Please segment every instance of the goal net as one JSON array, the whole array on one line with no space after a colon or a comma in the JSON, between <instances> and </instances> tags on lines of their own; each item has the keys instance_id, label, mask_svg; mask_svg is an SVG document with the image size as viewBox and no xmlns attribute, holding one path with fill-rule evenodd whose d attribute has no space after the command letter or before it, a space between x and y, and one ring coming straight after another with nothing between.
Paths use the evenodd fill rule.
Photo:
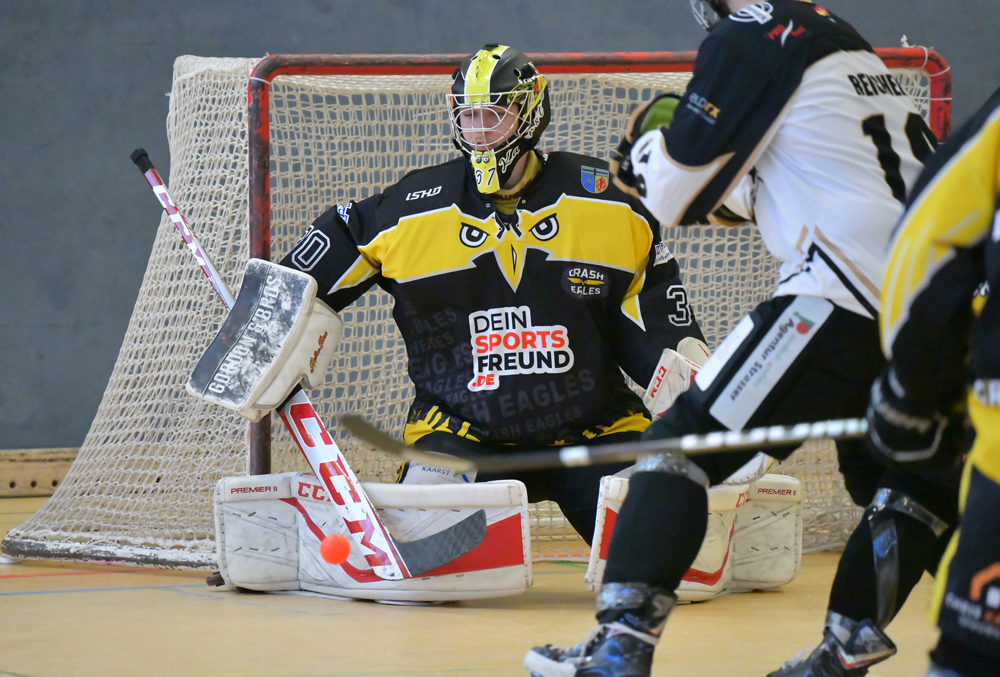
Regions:
<instances>
[{"instance_id":1,"label":"goal net","mask_svg":"<svg viewBox=\"0 0 1000 677\"><path fill-rule=\"evenodd\" d=\"M237 289L248 251L279 259L317 216L333 205L364 198L399 180L406 172L453 159L446 96L459 55L419 57L269 57L265 60L185 57L176 59L167 126L171 154L169 190L231 288ZM258 455L267 448L267 427L251 431L238 415L189 397L182 387L224 318L224 310L167 218L163 217L131 321L101 405L71 471L44 507L3 541L3 552L14 557L55 558L211 569L216 566L212 511L214 486L219 478L247 474L250 439ZM326 382L309 395L362 481L393 482L398 463L352 438L338 426L338 416L354 412L399 435L414 391L406 371L406 348L391 318L392 298L376 289L343 311L344 335ZM693 64L693 53L532 55L551 87L552 120L538 147L606 157L620 137L631 108L664 91L683 90ZM663 239L676 257L702 329L713 349L740 317L773 292L777 268L753 228L664 228ZM860 515L845 493L831 442L810 442L777 469L805 483L805 549L841 548ZM934 52L918 48L879 51L940 138L948 131L950 83L945 63ZM552 503L539 503L530 510L535 559L586 559L588 549ZM308 470L293 441L278 423L270 440L271 471Z\"/></svg>"}]
</instances>

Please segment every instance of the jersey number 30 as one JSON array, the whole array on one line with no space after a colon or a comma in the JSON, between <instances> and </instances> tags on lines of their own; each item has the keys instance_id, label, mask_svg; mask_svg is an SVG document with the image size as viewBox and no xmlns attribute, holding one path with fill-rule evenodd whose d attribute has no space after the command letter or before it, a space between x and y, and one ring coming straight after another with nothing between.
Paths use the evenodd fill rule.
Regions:
<instances>
[{"instance_id":1,"label":"jersey number 30","mask_svg":"<svg viewBox=\"0 0 1000 677\"><path fill-rule=\"evenodd\" d=\"M877 114L864 119L861 124L863 133L871 138L876 147L878 161L885 174L885 178L894 198L903 203L906 196L906 186L900 170L902 160L892 147L891 135L887 129L885 115ZM937 141L921 116L915 113L909 113L905 126L905 132L913 155L921 164L925 164L927 159L932 153Z\"/></svg>"}]
</instances>

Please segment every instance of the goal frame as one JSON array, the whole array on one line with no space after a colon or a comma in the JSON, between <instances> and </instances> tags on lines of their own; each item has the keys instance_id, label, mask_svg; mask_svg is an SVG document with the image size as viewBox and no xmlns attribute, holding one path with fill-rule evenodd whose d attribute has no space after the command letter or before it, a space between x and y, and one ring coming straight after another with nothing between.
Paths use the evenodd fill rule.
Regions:
<instances>
[{"instance_id":1,"label":"goal frame","mask_svg":"<svg viewBox=\"0 0 1000 677\"><path fill-rule=\"evenodd\" d=\"M293 75L319 76L330 75L437 75L454 73L465 54L391 55L268 55L255 66L248 83L248 125L249 257L271 260L270 243L271 232L269 87L275 77ZM561 74L613 72L692 72L697 51L673 52L602 52L532 53L527 55L544 73ZM875 52L890 69L920 69L926 72L930 80L929 125L940 142L951 133L951 79L950 68L944 58L933 49L922 47L876 48ZM248 472L252 475L271 473L271 418L269 414L249 427Z\"/></svg>"}]
</instances>

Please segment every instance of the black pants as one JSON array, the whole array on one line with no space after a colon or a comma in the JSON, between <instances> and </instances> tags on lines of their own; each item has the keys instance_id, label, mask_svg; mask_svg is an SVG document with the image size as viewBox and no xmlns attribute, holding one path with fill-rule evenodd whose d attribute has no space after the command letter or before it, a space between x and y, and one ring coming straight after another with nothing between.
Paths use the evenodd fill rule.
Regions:
<instances>
[{"instance_id":1,"label":"black pants","mask_svg":"<svg viewBox=\"0 0 1000 677\"><path fill-rule=\"evenodd\" d=\"M549 500L557 503L572 526L590 546L593 540L600 481L603 476L612 475L630 465L629 463L610 464L572 468L563 468L505 473L479 473L475 481L487 481L503 479L518 480L525 484L530 502ZM515 447L483 445L449 433L433 432L419 439L414 446L447 454L449 450L466 451L472 453L499 453L520 449ZM594 445L636 441L642 434L638 432L623 432L596 438L588 443Z\"/></svg>"},{"instance_id":2,"label":"black pants","mask_svg":"<svg viewBox=\"0 0 1000 677\"><path fill-rule=\"evenodd\" d=\"M865 416L871 384L886 363L880 349L877 322L834 306L826 300L803 297L778 297L760 305L733 330L702 370L691 389L681 395L671 408L644 433L645 438L669 438L687 434ZM610 546L605 582L641 582L673 590L696 555L704 536L706 501L703 490L684 477L655 473L634 474ZM957 507L946 509L954 500L945 484L911 474L900 466L887 466L867 451L862 440L838 441L838 460L853 501L866 506L881 485L902 490L947 521ZM752 450L691 457L714 484L721 482L756 453ZM798 445L771 447L765 451L780 460L788 457Z\"/></svg>"}]
</instances>

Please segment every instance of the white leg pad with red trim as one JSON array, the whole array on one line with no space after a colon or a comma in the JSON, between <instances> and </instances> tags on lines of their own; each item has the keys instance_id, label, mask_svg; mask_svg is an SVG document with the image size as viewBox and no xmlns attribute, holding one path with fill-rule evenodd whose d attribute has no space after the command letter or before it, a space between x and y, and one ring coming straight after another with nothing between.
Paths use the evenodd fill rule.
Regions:
<instances>
[{"instance_id":1,"label":"white leg pad with red trim","mask_svg":"<svg viewBox=\"0 0 1000 677\"><path fill-rule=\"evenodd\" d=\"M750 484L729 484L713 486L708 490L709 510L706 536L698 555L676 592L680 601L705 601L731 590L769 589L790 582L797 573L801 558L802 538L801 511L802 489L798 479L782 475L766 474ZM602 479L594 540L585 581L591 590L596 590L601 584L611 537L620 508L628 490L628 479L610 476Z\"/></svg>"},{"instance_id":2,"label":"white leg pad with red trim","mask_svg":"<svg viewBox=\"0 0 1000 677\"><path fill-rule=\"evenodd\" d=\"M351 598L396 601L430 602L517 595L530 586L532 578L526 490L522 482L507 480L472 484L430 485L365 484L361 485L392 533L394 511L425 511L435 522L426 529L409 529L407 534L392 534L397 541L411 541L437 533L482 509L486 516L486 537L478 546L437 568L400 581L384 580L375 575L361 548L353 543L346 563L332 566L320 557L320 541L327 535L337 533L351 539L346 526L314 476L303 472L221 479L216 487L215 504L216 541L220 570L227 587L264 591L303 590Z\"/></svg>"}]
</instances>

